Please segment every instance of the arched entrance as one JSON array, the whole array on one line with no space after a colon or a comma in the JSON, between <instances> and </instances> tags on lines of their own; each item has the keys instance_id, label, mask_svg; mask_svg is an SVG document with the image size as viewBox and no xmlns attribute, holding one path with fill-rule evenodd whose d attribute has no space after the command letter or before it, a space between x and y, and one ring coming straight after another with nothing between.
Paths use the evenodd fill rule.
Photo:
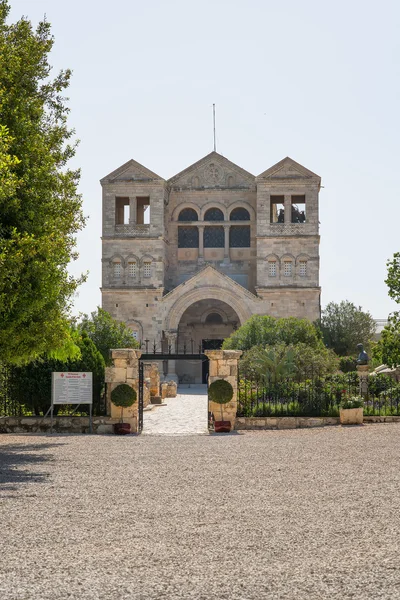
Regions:
<instances>
[{"instance_id":1,"label":"arched entrance","mask_svg":"<svg viewBox=\"0 0 400 600\"><path fill-rule=\"evenodd\" d=\"M203 350L219 349L223 341L227 337L240 326L240 320L235 310L227 303L218 299L201 299L191 304L183 313L178 324L177 335L179 346L195 347ZM176 372L179 382L191 384L207 383L208 373L208 360L203 362L186 360L176 361Z\"/></svg>"}]
</instances>

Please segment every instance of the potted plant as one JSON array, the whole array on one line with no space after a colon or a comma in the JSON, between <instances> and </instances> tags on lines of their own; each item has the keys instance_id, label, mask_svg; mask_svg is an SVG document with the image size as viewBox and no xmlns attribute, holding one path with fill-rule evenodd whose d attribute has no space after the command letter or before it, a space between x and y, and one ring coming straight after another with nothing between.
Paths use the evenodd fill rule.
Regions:
<instances>
[{"instance_id":1,"label":"potted plant","mask_svg":"<svg viewBox=\"0 0 400 600\"><path fill-rule=\"evenodd\" d=\"M362 396L352 396L350 397L346 397L342 400L340 408L340 424L363 424L363 410L364 402Z\"/></svg>"},{"instance_id":2,"label":"potted plant","mask_svg":"<svg viewBox=\"0 0 400 600\"><path fill-rule=\"evenodd\" d=\"M208 391L208 395L210 400L220 405L221 415L221 421L214 420L214 430L219 433L222 432L229 433L231 428L231 421L225 421L223 415L223 405L228 403L232 400L233 394L233 390L232 386L228 381L220 379L215 381L210 384Z\"/></svg>"},{"instance_id":3,"label":"potted plant","mask_svg":"<svg viewBox=\"0 0 400 600\"><path fill-rule=\"evenodd\" d=\"M131 431L131 424L123 422L123 409L132 406L136 402L137 396L136 392L130 385L126 384L121 384L112 390L111 395L111 399L112 403L116 406L121 407L121 417L119 423L114 424L114 433L122 435L125 434L129 434Z\"/></svg>"}]
</instances>

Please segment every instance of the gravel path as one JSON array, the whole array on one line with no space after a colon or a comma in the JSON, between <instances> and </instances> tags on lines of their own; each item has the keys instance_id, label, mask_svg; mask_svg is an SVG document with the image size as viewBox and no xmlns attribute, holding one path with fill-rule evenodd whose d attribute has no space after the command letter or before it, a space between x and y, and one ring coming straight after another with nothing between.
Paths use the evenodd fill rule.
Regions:
<instances>
[{"instance_id":1,"label":"gravel path","mask_svg":"<svg viewBox=\"0 0 400 600\"><path fill-rule=\"evenodd\" d=\"M144 421L143 434L172 435L203 434L208 432L208 406L207 385L179 386L177 397L164 399L166 406L157 406L150 411L144 411Z\"/></svg>"},{"instance_id":2,"label":"gravel path","mask_svg":"<svg viewBox=\"0 0 400 600\"><path fill-rule=\"evenodd\" d=\"M0 435L0 520L1 525L0 600L29 600L222 599L391 599L400 597L400 425L381 424L361 427L261 432L214 436L30 436Z\"/></svg>"}]
</instances>

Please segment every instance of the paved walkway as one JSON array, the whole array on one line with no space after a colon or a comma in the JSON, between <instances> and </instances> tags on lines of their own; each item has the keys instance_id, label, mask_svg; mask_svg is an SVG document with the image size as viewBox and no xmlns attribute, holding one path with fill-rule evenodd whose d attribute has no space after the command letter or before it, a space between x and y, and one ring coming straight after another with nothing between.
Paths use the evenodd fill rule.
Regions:
<instances>
[{"instance_id":1,"label":"paved walkway","mask_svg":"<svg viewBox=\"0 0 400 600\"><path fill-rule=\"evenodd\" d=\"M157 406L150 411L144 411L144 424L142 434L171 435L181 435L200 434L207 433L208 429L208 408L207 385L181 385L178 389L178 394L176 398L166 398L164 402L168 405L166 406Z\"/></svg>"}]
</instances>

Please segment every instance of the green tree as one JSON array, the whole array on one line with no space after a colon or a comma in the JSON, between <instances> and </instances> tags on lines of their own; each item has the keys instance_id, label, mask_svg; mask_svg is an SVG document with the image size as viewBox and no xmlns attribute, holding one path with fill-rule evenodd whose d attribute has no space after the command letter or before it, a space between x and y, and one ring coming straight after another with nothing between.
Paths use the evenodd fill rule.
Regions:
<instances>
[{"instance_id":1,"label":"green tree","mask_svg":"<svg viewBox=\"0 0 400 600\"><path fill-rule=\"evenodd\" d=\"M269 316L254 315L228 338L224 340L222 349L232 349L247 350L255 346L271 346L281 342L287 345L292 344L302 343L315 348L322 346L321 337L319 330L315 325L306 319L301 319L293 317L279 319Z\"/></svg>"},{"instance_id":2,"label":"green tree","mask_svg":"<svg viewBox=\"0 0 400 600\"><path fill-rule=\"evenodd\" d=\"M339 303L330 302L322 312L321 323L320 323L323 339L327 347L332 349L340 356L351 355L356 353L356 347L359 342L367 346L373 338L376 328L376 324L371 314L362 310L363 309L346 300Z\"/></svg>"},{"instance_id":3,"label":"green tree","mask_svg":"<svg viewBox=\"0 0 400 600\"><path fill-rule=\"evenodd\" d=\"M78 325L78 330L85 331L102 355L106 365L111 365L110 349L117 348L138 348L139 344L134 337L133 332L123 323L119 322L112 318L108 312L99 307L96 311L92 312L90 316L84 314L81 321Z\"/></svg>"},{"instance_id":4,"label":"green tree","mask_svg":"<svg viewBox=\"0 0 400 600\"><path fill-rule=\"evenodd\" d=\"M77 192L80 173L67 167L68 160L75 155L76 144L71 141L74 132L67 127L68 108L63 93L69 84L71 73L68 69L51 79L48 58L54 43L49 23L42 21L35 31L26 17L13 24L6 23L10 8L8 0L0 0L0 323L0 359L12 363L27 362L47 352L56 350L71 342L68 318L72 297L81 280L74 278L67 273L68 262L75 257L75 235L84 225L80 197Z\"/></svg>"},{"instance_id":5,"label":"green tree","mask_svg":"<svg viewBox=\"0 0 400 600\"><path fill-rule=\"evenodd\" d=\"M400 365L400 311L395 311L389 317L389 321L382 332L379 340L374 348L373 355L381 364L385 364L392 368ZM400 304L400 252L394 254L393 258L387 262L388 274L385 282L389 287L388 295L398 304Z\"/></svg>"},{"instance_id":6,"label":"green tree","mask_svg":"<svg viewBox=\"0 0 400 600\"><path fill-rule=\"evenodd\" d=\"M104 372L105 364L102 356L86 333L72 332L71 336L79 350L79 355L73 359L66 361L62 361L46 357L39 358L25 366L13 366L11 370L10 385L13 401L24 407L23 411L28 412L32 411L36 415L45 414L51 404L51 376L52 372L68 371L73 372L93 372L93 407L95 414L100 412L100 400L104 385ZM81 410L85 410L85 406L81 406Z\"/></svg>"}]
</instances>

